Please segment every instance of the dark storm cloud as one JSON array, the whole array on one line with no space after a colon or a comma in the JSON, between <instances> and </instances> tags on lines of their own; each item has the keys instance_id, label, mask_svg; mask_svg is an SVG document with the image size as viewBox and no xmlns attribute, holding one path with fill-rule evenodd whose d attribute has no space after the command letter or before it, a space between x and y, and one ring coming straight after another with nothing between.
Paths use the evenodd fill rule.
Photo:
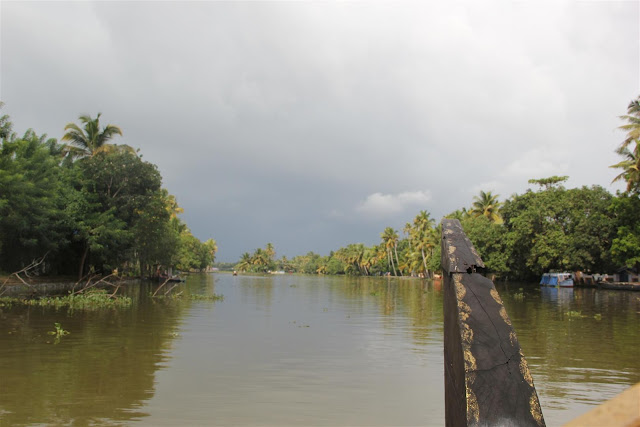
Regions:
<instances>
[{"instance_id":1,"label":"dark storm cloud","mask_svg":"<svg viewBox=\"0 0 640 427\"><path fill-rule=\"evenodd\" d=\"M422 2L382 3L108 2L2 3L1 96L18 130L30 127L60 138L64 125L83 113L103 112L103 120L121 126L126 134L121 141L140 148L146 160L158 164L166 185L185 209L185 219L198 238L214 237L220 245L219 259L234 260L242 253L272 241L279 253L289 256L313 250L324 253L351 242L376 243L385 225L399 229L423 208L437 218L469 203L478 190L490 190L505 196L526 190L528 178L560 174L571 175L570 185L609 184L615 173L606 167L617 161L613 150L621 138L615 130L628 102L638 94L638 4L630 2L476 3Z\"/></svg>"}]
</instances>

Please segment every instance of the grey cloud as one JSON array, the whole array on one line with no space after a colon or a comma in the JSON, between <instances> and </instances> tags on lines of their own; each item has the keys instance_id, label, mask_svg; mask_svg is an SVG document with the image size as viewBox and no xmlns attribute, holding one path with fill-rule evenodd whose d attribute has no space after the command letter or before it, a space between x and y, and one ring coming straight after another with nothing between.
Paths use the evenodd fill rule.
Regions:
<instances>
[{"instance_id":1,"label":"grey cloud","mask_svg":"<svg viewBox=\"0 0 640 427\"><path fill-rule=\"evenodd\" d=\"M618 116L639 92L637 3L587 2L452 3L446 2L357 3L106 2L34 3L3 2L0 95L19 130L28 127L59 137L65 124L83 113L103 112L103 118L124 128L124 142L141 149L145 159L158 164L166 185L186 210L185 218L197 237L218 239L221 259L231 260L272 240L279 252L291 255L311 249L324 253L350 242L375 243L387 224L399 229L423 208L437 218L470 202L482 182L504 197L527 188L527 174L570 174L570 185L600 184L607 187L615 173L606 167L616 161L613 150L620 140ZM410 191L426 191L432 197L421 205L375 220L358 209L372 194L395 195Z\"/></svg>"}]
</instances>

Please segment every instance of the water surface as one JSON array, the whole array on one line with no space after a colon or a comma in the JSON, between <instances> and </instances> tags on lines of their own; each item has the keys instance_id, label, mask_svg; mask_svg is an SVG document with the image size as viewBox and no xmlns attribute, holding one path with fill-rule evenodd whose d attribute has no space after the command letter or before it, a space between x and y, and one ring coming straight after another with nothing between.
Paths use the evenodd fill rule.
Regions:
<instances>
[{"instance_id":1,"label":"water surface","mask_svg":"<svg viewBox=\"0 0 640 427\"><path fill-rule=\"evenodd\" d=\"M127 290L135 299L132 309L91 313L58 311L32 307L0 308L0 425L58 424L139 425L297 425L444 426L442 293L440 282L401 279L294 276L233 276L225 274L190 275L183 293L224 294L224 301L152 300L145 285L136 285ZM497 284L531 368L547 425L561 425L640 380L638 358L640 297L638 293L581 289L541 289L536 286ZM72 333L56 345L48 334L56 321Z\"/></svg>"}]
</instances>

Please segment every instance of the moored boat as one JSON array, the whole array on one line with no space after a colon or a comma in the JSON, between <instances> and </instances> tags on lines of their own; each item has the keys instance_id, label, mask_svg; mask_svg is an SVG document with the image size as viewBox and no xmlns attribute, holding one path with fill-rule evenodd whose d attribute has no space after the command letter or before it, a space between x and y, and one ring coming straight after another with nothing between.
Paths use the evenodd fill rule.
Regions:
<instances>
[{"instance_id":1,"label":"moored boat","mask_svg":"<svg viewBox=\"0 0 640 427\"><path fill-rule=\"evenodd\" d=\"M640 291L640 283L636 282L610 282L602 281L598 283L598 287L601 289L617 290Z\"/></svg>"},{"instance_id":2,"label":"moored boat","mask_svg":"<svg viewBox=\"0 0 640 427\"><path fill-rule=\"evenodd\" d=\"M561 287L574 287L573 277L571 273L563 272L557 273L553 273L544 273L539 284L544 286Z\"/></svg>"}]
</instances>

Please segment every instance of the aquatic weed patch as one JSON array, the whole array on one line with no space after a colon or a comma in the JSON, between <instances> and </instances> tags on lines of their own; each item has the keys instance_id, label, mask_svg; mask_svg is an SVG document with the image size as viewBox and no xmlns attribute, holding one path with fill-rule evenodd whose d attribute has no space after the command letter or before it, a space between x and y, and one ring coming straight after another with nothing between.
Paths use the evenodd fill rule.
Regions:
<instances>
[{"instance_id":1,"label":"aquatic weed patch","mask_svg":"<svg viewBox=\"0 0 640 427\"><path fill-rule=\"evenodd\" d=\"M519 301L523 301L525 297L523 290L523 288L519 288L519 292L514 293L513 296L514 300Z\"/></svg>"},{"instance_id":2,"label":"aquatic weed patch","mask_svg":"<svg viewBox=\"0 0 640 427\"><path fill-rule=\"evenodd\" d=\"M569 311L564 314L571 320L574 319L588 317L584 315L583 315L581 311Z\"/></svg>"},{"instance_id":3,"label":"aquatic weed patch","mask_svg":"<svg viewBox=\"0 0 640 427\"><path fill-rule=\"evenodd\" d=\"M80 294L70 294L65 296L34 298L33 299L4 297L0 298L0 306L9 306L16 305L55 308L67 308L73 310L93 310L106 309L127 308L132 305L132 299L129 297L110 294L105 290L98 289L94 289Z\"/></svg>"},{"instance_id":4,"label":"aquatic weed patch","mask_svg":"<svg viewBox=\"0 0 640 427\"><path fill-rule=\"evenodd\" d=\"M155 295L151 294L151 297L156 300L171 300L175 301L179 300L208 301L222 301L225 297L221 294L212 294L208 295L196 294L185 294L182 292L177 293L172 293L164 295Z\"/></svg>"},{"instance_id":5,"label":"aquatic weed patch","mask_svg":"<svg viewBox=\"0 0 640 427\"><path fill-rule=\"evenodd\" d=\"M66 335L70 334L70 332L66 330L63 329L60 323L56 322L55 324L54 322L55 330L53 331L49 331L48 334L54 336L54 344L59 344L62 337L66 336Z\"/></svg>"},{"instance_id":6,"label":"aquatic weed patch","mask_svg":"<svg viewBox=\"0 0 640 427\"><path fill-rule=\"evenodd\" d=\"M220 301L224 299L224 296L221 294L202 295L200 294L191 294L190 297L191 300L202 301Z\"/></svg>"}]
</instances>

